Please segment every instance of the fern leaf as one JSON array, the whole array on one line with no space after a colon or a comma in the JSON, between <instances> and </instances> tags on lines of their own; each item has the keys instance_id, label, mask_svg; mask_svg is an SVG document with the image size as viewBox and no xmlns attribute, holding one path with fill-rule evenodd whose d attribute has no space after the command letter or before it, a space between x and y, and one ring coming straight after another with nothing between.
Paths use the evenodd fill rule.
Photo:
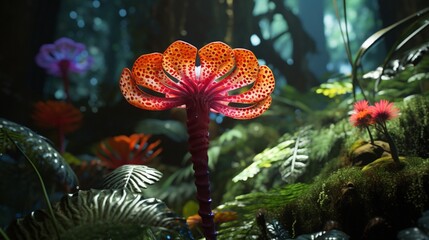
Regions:
<instances>
[{"instance_id":1,"label":"fern leaf","mask_svg":"<svg viewBox=\"0 0 429 240\"><path fill-rule=\"evenodd\" d=\"M278 144L274 147L265 149L264 151L258 154L253 158L254 162L237 175L232 179L234 182L245 181L259 173L262 168L269 168L273 166L280 166L280 172L284 181L292 183L304 172L309 158L308 155L309 139L307 136L310 131L310 126L308 126L303 128L295 134L296 137L286 134L281 137Z\"/></svg>"},{"instance_id":2,"label":"fern leaf","mask_svg":"<svg viewBox=\"0 0 429 240\"><path fill-rule=\"evenodd\" d=\"M289 183L293 183L300 176L304 173L308 162L309 156L308 158L307 151L308 153L307 146L309 145L309 141L306 135L308 131L308 128L304 128L297 134L299 134L295 142L294 148L293 148L291 156L290 156L284 161L279 170L281 174L283 180Z\"/></svg>"},{"instance_id":3,"label":"fern leaf","mask_svg":"<svg viewBox=\"0 0 429 240\"><path fill-rule=\"evenodd\" d=\"M245 181L249 178L253 177L260 172L261 168L268 168L272 166L275 162L282 161L285 155L290 155L292 149L290 146L296 141L288 139L279 143L279 144L272 148L265 149L264 151L258 154L253 158L254 162L237 175L232 179L235 182L241 181Z\"/></svg>"},{"instance_id":4,"label":"fern leaf","mask_svg":"<svg viewBox=\"0 0 429 240\"><path fill-rule=\"evenodd\" d=\"M133 192L142 192L142 190L155 183L162 177L162 173L155 169L148 167L144 165L123 165L110 173L105 177L103 185L103 189L127 189Z\"/></svg>"},{"instance_id":5,"label":"fern leaf","mask_svg":"<svg viewBox=\"0 0 429 240\"><path fill-rule=\"evenodd\" d=\"M273 189L267 192L253 192L248 194L237 196L234 201L227 202L222 205L215 208L220 211L225 210L236 211L240 217L237 221L227 222L220 225L219 234L218 239L257 239L260 233L258 230L255 216L262 208L268 212L274 212L278 213L279 209L286 204L296 199L309 189L309 185L300 183L286 185L285 187Z\"/></svg>"}]
</instances>

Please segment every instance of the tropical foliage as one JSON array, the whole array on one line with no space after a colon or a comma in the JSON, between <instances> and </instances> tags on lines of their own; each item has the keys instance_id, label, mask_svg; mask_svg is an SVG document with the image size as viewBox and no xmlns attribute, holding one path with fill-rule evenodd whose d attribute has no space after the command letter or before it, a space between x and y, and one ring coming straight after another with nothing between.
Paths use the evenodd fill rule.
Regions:
<instances>
[{"instance_id":1,"label":"tropical foliage","mask_svg":"<svg viewBox=\"0 0 429 240\"><path fill-rule=\"evenodd\" d=\"M429 140L429 57L428 42L405 49L407 44L428 26L429 9L423 10L379 31L360 44L355 54L348 43L347 28L342 28L346 50L352 71L350 75L335 76L304 93L290 85L280 85L273 91L271 107L260 118L244 122L233 121L216 112L208 122L207 152L210 177L211 203L219 239L297 239L365 237L378 226L388 226L386 231L394 237L403 228L416 221L428 208ZM140 119L128 119L119 111L121 129L111 129L113 135L101 137L79 153L73 153L73 140L86 141L86 133L95 121L73 113L80 112L72 106L72 110L55 115L35 114L35 127L50 127L53 122L45 122L65 117L73 123L70 127L56 126L75 136L61 134L61 144L52 144L58 139L51 135L45 137L30 128L4 118L0 119L0 204L1 236L6 239L99 239L197 239L202 237L201 222L195 202L194 171L191 164L192 158L187 145L186 118L184 109L172 110L166 113L144 113ZM391 144L389 155L368 161L365 166L353 165L351 154L357 147L391 141L393 138L401 165L393 166ZM378 68L365 71L363 67L371 48L393 31L402 32L392 48L388 50ZM133 88L133 93L150 94L154 104L159 97L173 101L178 106L184 102L175 102L179 90L187 90L174 80L182 76L169 69L171 82L164 79L164 71L157 72L160 83L174 85L159 96L147 89ZM131 84L134 77L131 72L146 71L138 63L135 70L124 70L123 81ZM278 36L264 42L283 42L289 30L283 29ZM110 125L110 113L103 112L103 121L94 123ZM222 109L246 109L246 106L230 106L221 100ZM341 8L337 13L341 26L348 26L347 19L340 19ZM287 11L279 5L272 8L274 12ZM41 104L38 110L54 110ZM138 105L134 96L127 95L128 99ZM121 111L134 111L121 105ZM222 100L231 99L226 95L221 95ZM127 87L125 83L122 90L127 94ZM60 102L63 107L72 103ZM237 91L237 97L246 92Z\"/></svg>"}]
</instances>

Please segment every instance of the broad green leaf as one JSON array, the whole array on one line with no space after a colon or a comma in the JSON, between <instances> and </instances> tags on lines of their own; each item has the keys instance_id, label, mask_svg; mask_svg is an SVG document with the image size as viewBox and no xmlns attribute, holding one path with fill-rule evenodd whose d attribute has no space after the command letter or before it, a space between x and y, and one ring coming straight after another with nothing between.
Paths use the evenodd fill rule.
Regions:
<instances>
[{"instance_id":1,"label":"broad green leaf","mask_svg":"<svg viewBox=\"0 0 429 240\"><path fill-rule=\"evenodd\" d=\"M54 212L59 224L59 239L65 240L80 239L152 239L171 238L192 239L187 228L185 220L179 217L174 213L161 201L154 198L144 199L142 194L133 192L126 189L116 190L94 190L80 191L74 194L70 194L66 196L58 203L54 207ZM30 239L34 240L45 239L58 239L54 229L52 219L45 210L37 210L31 214L12 223L5 231L11 239Z\"/></svg>"},{"instance_id":2,"label":"broad green leaf","mask_svg":"<svg viewBox=\"0 0 429 240\"><path fill-rule=\"evenodd\" d=\"M16 144L21 148L25 155L29 157L38 169L45 181L52 181L66 184L72 187L77 186L77 178L73 171L61 155L51 145L44 137L34 132L28 128L8 120L0 118L0 151L1 155L6 154L18 155L19 149L16 148ZM12 140L16 143L14 144L11 140ZM32 171L31 167L28 168Z\"/></svg>"}]
</instances>

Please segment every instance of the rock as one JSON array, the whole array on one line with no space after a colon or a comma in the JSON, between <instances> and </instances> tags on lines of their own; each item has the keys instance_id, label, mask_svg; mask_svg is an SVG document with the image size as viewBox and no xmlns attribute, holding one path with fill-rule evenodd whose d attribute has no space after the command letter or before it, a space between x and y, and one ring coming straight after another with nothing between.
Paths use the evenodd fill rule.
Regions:
<instances>
[{"instance_id":1,"label":"rock","mask_svg":"<svg viewBox=\"0 0 429 240\"><path fill-rule=\"evenodd\" d=\"M355 166L364 166L374 161L379 158L384 157L390 156L390 149L389 144L383 141L374 141L374 144L368 143L366 143L358 147L351 152L350 157L351 164Z\"/></svg>"}]
</instances>

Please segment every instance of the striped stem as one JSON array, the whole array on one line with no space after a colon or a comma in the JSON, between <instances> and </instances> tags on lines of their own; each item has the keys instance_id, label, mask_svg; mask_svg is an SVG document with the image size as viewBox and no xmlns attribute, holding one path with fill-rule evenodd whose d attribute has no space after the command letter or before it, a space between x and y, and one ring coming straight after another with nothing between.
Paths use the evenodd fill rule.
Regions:
<instances>
[{"instance_id":1,"label":"striped stem","mask_svg":"<svg viewBox=\"0 0 429 240\"><path fill-rule=\"evenodd\" d=\"M208 134L209 122L209 106L204 98L193 98L187 105L187 125L189 137L188 141L189 147L189 152L191 153L195 179L195 183L197 190L197 197L199 204L199 210L198 212L202 219L202 226L205 238L208 240L212 240L216 239L216 232L213 217L213 213L211 208L210 185L208 166L208 155L207 153L209 145L209 138Z\"/></svg>"}]
</instances>

